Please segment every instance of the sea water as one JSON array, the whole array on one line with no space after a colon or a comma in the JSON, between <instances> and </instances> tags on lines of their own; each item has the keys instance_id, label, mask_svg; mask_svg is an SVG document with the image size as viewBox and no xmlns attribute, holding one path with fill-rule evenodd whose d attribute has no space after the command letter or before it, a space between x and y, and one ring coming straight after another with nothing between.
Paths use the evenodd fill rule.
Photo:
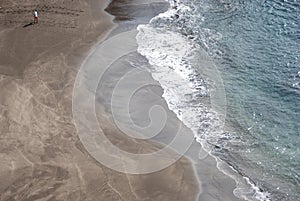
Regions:
<instances>
[{"instance_id":1,"label":"sea water","mask_svg":"<svg viewBox=\"0 0 300 201\"><path fill-rule=\"evenodd\" d=\"M176 1L172 0L168 11L153 18L149 24L138 26L139 33L137 37L138 45L138 52L147 58L152 67L151 71L153 76L162 86L164 90L163 96L168 104L169 108L193 131L197 139L208 152L233 168L249 185L249 189L236 189L235 195L252 200L300 200L300 53L300 0L206 0ZM211 106L214 99L221 103L221 109ZM174 74L180 75L182 79L174 79ZM211 96L219 89L218 96Z\"/></svg>"}]
</instances>

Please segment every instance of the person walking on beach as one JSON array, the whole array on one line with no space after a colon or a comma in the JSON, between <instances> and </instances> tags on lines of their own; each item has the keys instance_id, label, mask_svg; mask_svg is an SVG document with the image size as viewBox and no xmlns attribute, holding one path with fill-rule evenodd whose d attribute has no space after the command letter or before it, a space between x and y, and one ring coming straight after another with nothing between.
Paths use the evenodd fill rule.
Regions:
<instances>
[{"instance_id":1,"label":"person walking on beach","mask_svg":"<svg viewBox=\"0 0 300 201\"><path fill-rule=\"evenodd\" d=\"M34 23L33 21L34 25L36 23L38 23L38 13L36 8L33 13L34 19Z\"/></svg>"}]
</instances>

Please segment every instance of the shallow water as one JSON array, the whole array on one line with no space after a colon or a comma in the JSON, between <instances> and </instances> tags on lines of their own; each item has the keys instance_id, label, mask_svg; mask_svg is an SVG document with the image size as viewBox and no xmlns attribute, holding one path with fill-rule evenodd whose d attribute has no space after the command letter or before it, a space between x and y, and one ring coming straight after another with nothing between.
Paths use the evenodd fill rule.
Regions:
<instances>
[{"instance_id":1,"label":"shallow water","mask_svg":"<svg viewBox=\"0 0 300 201\"><path fill-rule=\"evenodd\" d=\"M140 32L138 36L139 52L147 58L152 66L152 75L164 88L164 96L169 106L186 125L190 127L200 142L207 144L210 152L214 155L225 161L257 187L256 192L242 192L252 199L265 200L270 196L274 200L300 200L300 192L299 188L300 178L300 137L299 130L300 106L300 0L275 1L235 0L195 0L187 2L170 2L173 8L157 17L153 18L150 24L138 27ZM203 68L211 69L215 66L217 70L216 77L207 78ZM220 87L215 81L222 83L227 96L223 101L222 90L216 93L220 96L211 97ZM201 65L203 58L202 48L213 59L205 65ZM213 99L226 104L225 112L212 105ZM221 82L217 77L218 72L221 77ZM173 79L179 74L180 79Z\"/></svg>"}]
</instances>

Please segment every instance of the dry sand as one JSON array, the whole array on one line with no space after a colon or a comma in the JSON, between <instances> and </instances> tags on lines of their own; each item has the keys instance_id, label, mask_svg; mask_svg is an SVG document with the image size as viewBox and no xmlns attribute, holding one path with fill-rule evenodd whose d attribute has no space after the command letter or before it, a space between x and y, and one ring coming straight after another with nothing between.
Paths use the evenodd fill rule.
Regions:
<instances>
[{"instance_id":1,"label":"dry sand","mask_svg":"<svg viewBox=\"0 0 300 201\"><path fill-rule=\"evenodd\" d=\"M115 26L112 22L112 17L102 11L110 2L93 0L1 0L0 5L0 86L1 90L0 103L0 201L67 200L115 201L120 200L133 201L138 200L173 201L178 200L183 201L194 200L197 195L198 187L190 162L184 158L168 168L154 174L142 175L127 175L110 170L94 160L84 149L77 135L72 118L72 93L75 77L81 63L93 45L99 41ZM39 24L24 26L32 22L32 11L36 7L39 12ZM107 124L105 130L113 139L117 132L113 127ZM150 150L155 146L149 143L143 143L144 148Z\"/></svg>"}]
</instances>

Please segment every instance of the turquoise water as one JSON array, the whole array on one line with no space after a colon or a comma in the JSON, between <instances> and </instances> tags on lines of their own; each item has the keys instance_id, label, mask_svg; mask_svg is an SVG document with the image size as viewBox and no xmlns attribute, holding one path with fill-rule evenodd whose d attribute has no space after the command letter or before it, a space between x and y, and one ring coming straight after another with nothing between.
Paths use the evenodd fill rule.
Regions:
<instances>
[{"instance_id":1,"label":"turquoise water","mask_svg":"<svg viewBox=\"0 0 300 201\"><path fill-rule=\"evenodd\" d=\"M194 16L196 20L192 23L198 31L198 41L214 59L222 75L226 91L227 101L227 119L234 135L239 136L244 143L240 145L231 146L225 151L219 151L218 155L222 158L229 161L234 166L250 178L261 188L270 192L274 200L300 200L300 132L299 128L300 110L300 0L293 1L289 0L283 1L276 0L272 1L252 0L236 1L232 0L222 1L197 1L193 2L196 9L189 17ZM240 161L236 156L241 156ZM227 155L229 151L231 156Z\"/></svg>"},{"instance_id":2,"label":"turquoise water","mask_svg":"<svg viewBox=\"0 0 300 201\"><path fill-rule=\"evenodd\" d=\"M248 178L262 191L270 193L271 200L300 200L300 131L299 127L300 113L300 0L194 0L190 1L172 1L174 12L166 18L159 18L151 22L157 27L182 34L193 43L200 45L212 58L221 74L225 86L227 102L227 113L225 130L227 142L226 146L222 146L222 141L211 153L225 161L242 175ZM197 124L198 120L191 118L189 119ZM185 108L180 106L172 108ZM207 92L203 91L202 96ZM234 138L234 142L229 140Z\"/></svg>"}]
</instances>

